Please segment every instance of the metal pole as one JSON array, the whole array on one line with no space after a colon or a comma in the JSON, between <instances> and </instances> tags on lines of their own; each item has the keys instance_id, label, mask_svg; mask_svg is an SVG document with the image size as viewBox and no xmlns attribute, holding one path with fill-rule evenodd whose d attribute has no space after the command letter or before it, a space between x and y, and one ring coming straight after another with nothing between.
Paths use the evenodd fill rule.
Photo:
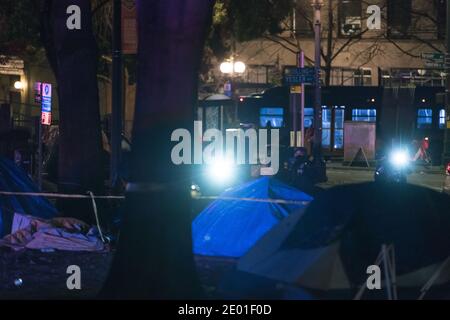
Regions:
<instances>
[{"instance_id":1,"label":"metal pole","mask_svg":"<svg viewBox=\"0 0 450 320\"><path fill-rule=\"evenodd\" d=\"M312 5L314 9L314 19L315 41L315 90L314 113L314 134L313 153L316 182L323 182L327 181L326 168L322 153L322 113L321 90L320 74L321 72L321 9L323 5L323 0L313 0ZM332 11L332 8L328 9Z\"/></svg>"},{"instance_id":2,"label":"metal pole","mask_svg":"<svg viewBox=\"0 0 450 320\"><path fill-rule=\"evenodd\" d=\"M314 138L313 155L316 162L322 158L322 117L321 94L320 74L321 62L321 8L323 4L321 1L314 0L313 4L314 12L314 17L315 25L314 23L315 37L315 88L314 111Z\"/></svg>"},{"instance_id":3,"label":"metal pole","mask_svg":"<svg viewBox=\"0 0 450 320\"><path fill-rule=\"evenodd\" d=\"M37 169L38 187L39 191L42 191L42 168L43 162L42 164L43 158L43 151L42 132L42 122L40 117L38 120L38 171Z\"/></svg>"},{"instance_id":4,"label":"metal pole","mask_svg":"<svg viewBox=\"0 0 450 320\"><path fill-rule=\"evenodd\" d=\"M446 40L447 51L446 64L447 81L446 86L446 114L445 133L443 151L443 157L444 165L450 161L450 130L449 126L450 116L450 70L448 62L450 58L450 0L448 0L447 5L446 12L447 10Z\"/></svg>"},{"instance_id":5,"label":"metal pole","mask_svg":"<svg viewBox=\"0 0 450 320\"><path fill-rule=\"evenodd\" d=\"M298 107L297 109L298 99L297 101L298 94L294 92L295 93L291 93L292 100L293 120L293 135L294 135L293 139L294 147L298 147L298 135L297 137L298 129ZM300 67L299 63L300 57L300 53L296 53L296 67Z\"/></svg>"},{"instance_id":6,"label":"metal pole","mask_svg":"<svg viewBox=\"0 0 450 320\"><path fill-rule=\"evenodd\" d=\"M305 125L304 117L305 103L305 85L303 84L301 84L301 147L305 147L305 128L304 123ZM301 68L304 68L304 53L302 50L300 54L300 59L299 63Z\"/></svg>"},{"instance_id":7,"label":"metal pole","mask_svg":"<svg viewBox=\"0 0 450 320\"><path fill-rule=\"evenodd\" d=\"M122 124L122 106L123 102L122 87L123 78L122 71L122 57L121 12L121 0L114 0L113 9L113 45L112 80L112 105L111 128L111 151L110 174L110 183L111 187L115 187L118 177L118 169L121 157L121 146Z\"/></svg>"}]
</instances>

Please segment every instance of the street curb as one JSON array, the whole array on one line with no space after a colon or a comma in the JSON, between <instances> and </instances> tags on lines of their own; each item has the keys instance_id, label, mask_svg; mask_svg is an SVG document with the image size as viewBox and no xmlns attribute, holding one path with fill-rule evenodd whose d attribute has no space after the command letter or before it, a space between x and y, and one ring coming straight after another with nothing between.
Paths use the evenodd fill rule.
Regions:
<instances>
[{"instance_id":1,"label":"street curb","mask_svg":"<svg viewBox=\"0 0 450 320\"><path fill-rule=\"evenodd\" d=\"M333 170L352 171L374 171L376 167L359 167L341 166L331 165L327 164L325 168ZM430 169L423 169L419 168L414 170L415 173L420 173L422 172L428 174L445 174L444 169L445 168L435 169L436 168Z\"/></svg>"}]
</instances>

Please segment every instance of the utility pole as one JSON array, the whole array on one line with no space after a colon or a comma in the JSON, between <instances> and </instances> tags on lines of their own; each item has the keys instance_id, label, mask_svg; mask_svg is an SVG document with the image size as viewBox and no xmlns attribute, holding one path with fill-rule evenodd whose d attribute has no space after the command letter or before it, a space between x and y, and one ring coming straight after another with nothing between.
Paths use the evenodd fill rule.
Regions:
<instances>
[{"instance_id":1,"label":"utility pole","mask_svg":"<svg viewBox=\"0 0 450 320\"><path fill-rule=\"evenodd\" d=\"M447 51L446 64L446 71L447 75L446 76L447 80L446 87L446 116L445 133L443 151L443 160L445 166L450 160L450 68L449 64L450 54L450 0L447 0L446 17L447 24L446 27L446 47Z\"/></svg>"},{"instance_id":2,"label":"utility pole","mask_svg":"<svg viewBox=\"0 0 450 320\"><path fill-rule=\"evenodd\" d=\"M317 182L327 181L326 172L326 167L322 153L322 114L321 91L320 75L321 71L321 10L324 4L322 0L312 0L312 4L314 11L314 21L315 43L315 88L314 111L314 135L313 148L314 166ZM332 11L332 8L328 9Z\"/></svg>"},{"instance_id":3,"label":"utility pole","mask_svg":"<svg viewBox=\"0 0 450 320\"><path fill-rule=\"evenodd\" d=\"M300 111L301 113L301 139L300 143L301 147L305 147L305 127L304 123L305 97L305 85L303 82L301 85ZM303 69L305 66L304 67L305 59L304 52L302 51L300 52L299 63L299 67Z\"/></svg>"},{"instance_id":4,"label":"utility pole","mask_svg":"<svg viewBox=\"0 0 450 320\"><path fill-rule=\"evenodd\" d=\"M298 98L300 94L300 92L298 92L298 89L301 88L300 85L292 85L294 86L290 86L290 94L289 98L290 102L290 109L292 120L291 138L290 145L295 148L299 146L298 135ZM296 53L296 67L299 68L300 66L300 53Z\"/></svg>"},{"instance_id":5,"label":"utility pole","mask_svg":"<svg viewBox=\"0 0 450 320\"><path fill-rule=\"evenodd\" d=\"M122 111L123 98L122 91L123 87L122 60L122 46L121 23L122 7L121 0L114 0L113 7L113 31L112 74L112 110L110 134L111 146L110 177L110 186L115 187L118 177L118 172L121 156L122 115L123 109Z\"/></svg>"}]
</instances>

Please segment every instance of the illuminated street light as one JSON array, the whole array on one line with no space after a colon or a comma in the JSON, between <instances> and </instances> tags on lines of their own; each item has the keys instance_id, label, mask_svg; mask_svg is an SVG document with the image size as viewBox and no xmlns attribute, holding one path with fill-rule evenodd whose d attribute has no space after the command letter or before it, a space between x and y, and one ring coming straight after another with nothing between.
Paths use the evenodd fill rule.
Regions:
<instances>
[{"instance_id":1,"label":"illuminated street light","mask_svg":"<svg viewBox=\"0 0 450 320\"><path fill-rule=\"evenodd\" d=\"M229 74L233 73L233 64L230 62L223 62L220 66L220 71L225 74Z\"/></svg>"},{"instance_id":2,"label":"illuminated street light","mask_svg":"<svg viewBox=\"0 0 450 320\"><path fill-rule=\"evenodd\" d=\"M21 81L17 81L14 83L14 87L16 90L20 90L24 89L24 83L21 82Z\"/></svg>"},{"instance_id":3,"label":"illuminated street light","mask_svg":"<svg viewBox=\"0 0 450 320\"><path fill-rule=\"evenodd\" d=\"M246 68L246 67L245 63L241 62L242 61L238 61L234 63L234 72L236 73L240 73L240 74L245 72Z\"/></svg>"},{"instance_id":4,"label":"illuminated street light","mask_svg":"<svg viewBox=\"0 0 450 320\"><path fill-rule=\"evenodd\" d=\"M233 58L230 59L221 63L220 67L220 71L224 74L232 74L236 73L237 74L241 74L245 72L246 70L246 66L244 62L238 61L234 62Z\"/></svg>"}]
</instances>

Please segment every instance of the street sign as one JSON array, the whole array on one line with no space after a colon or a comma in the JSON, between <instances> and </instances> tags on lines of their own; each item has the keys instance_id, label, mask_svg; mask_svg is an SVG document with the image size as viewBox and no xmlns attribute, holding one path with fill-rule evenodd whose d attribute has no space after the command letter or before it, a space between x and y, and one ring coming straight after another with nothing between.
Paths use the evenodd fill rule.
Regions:
<instances>
[{"instance_id":1,"label":"street sign","mask_svg":"<svg viewBox=\"0 0 450 320\"><path fill-rule=\"evenodd\" d=\"M446 56L444 53L439 53L435 52L437 53L422 53L421 56L424 61L424 63L425 67L430 68L437 68L441 69L445 68Z\"/></svg>"},{"instance_id":2,"label":"street sign","mask_svg":"<svg viewBox=\"0 0 450 320\"><path fill-rule=\"evenodd\" d=\"M300 85L293 85L295 86L291 86L290 89L290 93L293 94L301 94L302 92L302 86Z\"/></svg>"},{"instance_id":3,"label":"street sign","mask_svg":"<svg viewBox=\"0 0 450 320\"><path fill-rule=\"evenodd\" d=\"M47 83L42 83L41 92L41 124L46 125L51 125L51 115L52 89L52 85Z\"/></svg>"},{"instance_id":4,"label":"street sign","mask_svg":"<svg viewBox=\"0 0 450 320\"><path fill-rule=\"evenodd\" d=\"M49 125L47 126L51 125L52 117L52 116L51 112L42 112L41 115L41 124L44 125Z\"/></svg>"},{"instance_id":5,"label":"street sign","mask_svg":"<svg viewBox=\"0 0 450 320\"><path fill-rule=\"evenodd\" d=\"M224 85L224 95L229 96L227 97L232 97L233 94L232 89L232 83L229 81L227 81Z\"/></svg>"},{"instance_id":6,"label":"street sign","mask_svg":"<svg viewBox=\"0 0 450 320\"><path fill-rule=\"evenodd\" d=\"M293 86L303 84L313 84L315 81L315 68L309 67L307 68L289 68L285 69L284 81L286 85L290 85Z\"/></svg>"},{"instance_id":7,"label":"street sign","mask_svg":"<svg viewBox=\"0 0 450 320\"><path fill-rule=\"evenodd\" d=\"M445 68L445 63L441 63L431 62L426 61L425 63L425 67L430 68L441 69Z\"/></svg>"},{"instance_id":8,"label":"street sign","mask_svg":"<svg viewBox=\"0 0 450 320\"><path fill-rule=\"evenodd\" d=\"M445 58L445 54L443 53L422 53L421 55L422 59L427 60L436 61L440 61L444 62Z\"/></svg>"}]
</instances>

